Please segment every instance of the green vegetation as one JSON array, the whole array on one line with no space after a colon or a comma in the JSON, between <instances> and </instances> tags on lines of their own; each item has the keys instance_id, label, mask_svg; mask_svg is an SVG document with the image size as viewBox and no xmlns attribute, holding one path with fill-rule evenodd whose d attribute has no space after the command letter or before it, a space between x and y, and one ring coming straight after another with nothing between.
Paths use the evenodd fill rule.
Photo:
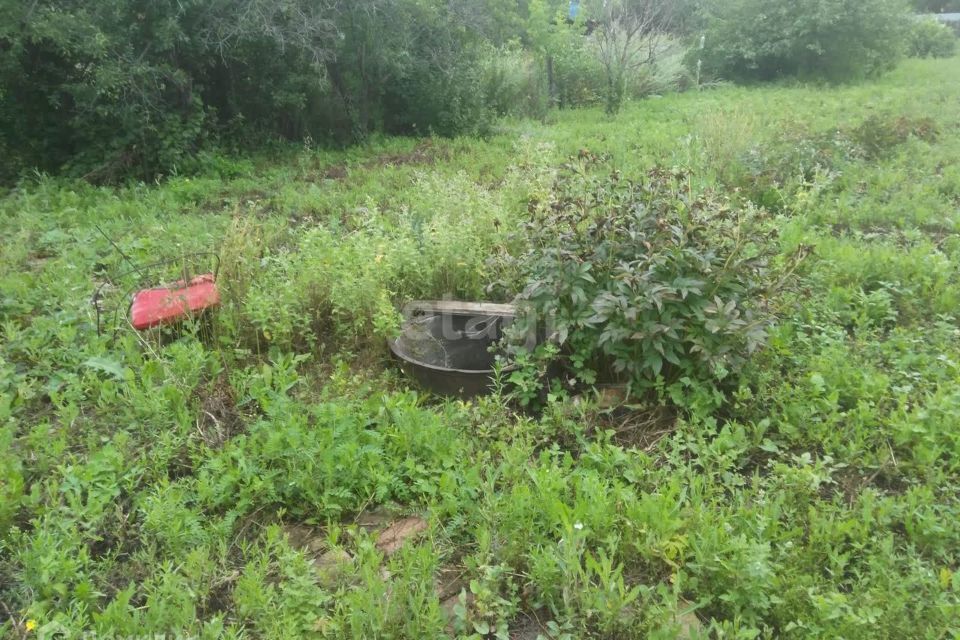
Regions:
<instances>
[{"instance_id":1,"label":"green vegetation","mask_svg":"<svg viewBox=\"0 0 960 640\"><path fill-rule=\"evenodd\" d=\"M219 155L262 150L275 143L308 141L332 149L384 135L447 136L490 133L498 115L544 118L551 109L601 104L613 115L629 100L724 80L752 81L786 77L843 82L891 70L906 48L912 17L902 0L520 0L361 0L99 0L0 0L0 184L12 185L35 170L106 184L210 173ZM944 51L941 43L922 47L921 55Z\"/></svg>"},{"instance_id":2,"label":"green vegetation","mask_svg":"<svg viewBox=\"0 0 960 640\"><path fill-rule=\"evenodd\" d=\"M563 169L546 203L531 202L529 221L521 233L528 250L518 259L527 277L517 301L531 304L534 321L548 320L556 340L542 348L564 347L564 360L575 381L585 383L625 381L634 393L659 388L678 398L699 382L720 381L739 369L746 356L763 344L770 317L765 307L777 281L785 279L766 265L775 230L756 208L733 206L711 195L694 195L692 180L684 171L656 168L635 180L617 173L599 178L591 166L599 160L587 154ZM536 329L519 322L523 333Z\"/></svg>"},{"instance_id":3,"label":"green vegetation","mask_svg":"<svg viewBox=\"0 0 960 640\"><path fill-rule=\"evenodd\" d=\"M703 49L699 54L705 74L741 81L762 81L785 77L842 81L872 76L887 71L895 66L903 52L904 37L910 27L902 0L866 0L859 2L840 0L707 0L708 23Z\"/></svg>"},{"instance_id":4,"label":"green vegetation","mask_svg":"<svg viewBox=\"0 0 960 640\"><path fill-rule=\"evenodd\" d=\"M861 86L717 88L628 104L612 119L595 109L548 111L546 123L519 118L503 122L486 138L384 138L339 152L304 146L237 159L208 153L199 175L111 187L41 176L23 181L0 201L0 636L25 639L53 626L115 637L178 634L209 638L595 638L755 637L944 638L960 634L960 248L957 213L960 200L959 60L908 60L890 74ZM542 355L569 365L540 396L538 376L473 403L440 400L416 390L388 358L382 339L396 330L398 306L413 298L511 299L528 280L549 277L569 288L567 263L536 247L573 251L579 257L611 249L584 293L562 300L572 314L614 289L610 276L638 273L615 259L629 250L631 236L652 243L640 264L682 295L664 297L680 329L664 333L659 367L644 347L571 324L570 341ZM89 296L102 279L128 267L95 224L137 263L209 249L220 253L224 304L210 322L160 343L124 329L98 337ZM599 354L642 381L622 406L590 391L588 368L603 382L605 369L589 361ZM745 325L719 326L696 279L720 285L722 306L763 321L752 354ZM698 340L737 356L727 375L689 346ZM575 217L567 245L536 221ZM597 319L619 332L624 310ZM644 289L624 280L617 291L628 299ZM536 396L537 414L517 408Z\"/></svg>"},{"instance_id":5,"label":"green vegetation","mask_svg":"<svg viewBox=\"0 0 960 640\"><path fill-rule=\"evenodd\" d=\"M908 51L911 56L924 58L929 57L947 58L953 56L957 47L957 36L951 28L933 19L926 18L918 21L912 30L908 44Z\"/></svg>"}]
</instances>

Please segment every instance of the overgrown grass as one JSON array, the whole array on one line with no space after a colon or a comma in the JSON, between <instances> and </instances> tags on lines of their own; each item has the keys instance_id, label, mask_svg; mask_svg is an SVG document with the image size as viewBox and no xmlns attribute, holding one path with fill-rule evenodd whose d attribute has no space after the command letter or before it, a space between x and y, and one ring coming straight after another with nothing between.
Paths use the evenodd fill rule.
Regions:
<instances>
[{"instance_id":1,"label":"overgrown grass","mask_svg":"<svg viewBox=\"0 0 960 640\"><path fill-rule=\"evenodd\" d=\"M728 88L649 99L610 119L593 109L552 114L552 123L508 122L490 140L386 140L341 153L296 148L279 157L208 160L209 176L112 189L37 177L0 200L0 631L23 638L52 625L114 637L177 634L213 638L653 637L953 637L960 629L960 362L958 209L960 205L960 60L912 61L877 83L843 88ZM524 415L501 395L467 404L433 398L413 389L386 358L383 339L396 328L396 306L416 297L480 298L521 276L496 255L522 253L517 232L532 201L547 202L559 165L582 150L603 156L625 176L638 176L656 164L689 168L697 190L713 189L765 206L778 218L780 255L813 247L796 286L775 300L779 318L766 349L755 355L718 410L696 403L611 416L585 398L550 401L539 416ZM208 249L221 254L224 304L209 330L165 344L141 343L129 331L97 336L89 299L102 277L128 268L95 224L138 263ZM428 527L397 551L384 547L377 531L405 515L423 518Z\"/></svg>"}]
</instances>

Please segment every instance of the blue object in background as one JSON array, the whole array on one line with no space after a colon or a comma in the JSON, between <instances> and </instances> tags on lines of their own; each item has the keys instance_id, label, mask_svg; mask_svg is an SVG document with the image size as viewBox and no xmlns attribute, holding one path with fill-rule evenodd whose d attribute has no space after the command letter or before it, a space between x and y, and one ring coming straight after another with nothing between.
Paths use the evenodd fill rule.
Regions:
<instances>
[{"instance_id":1,"label":"blue object in background","mask_svg":"<svg viewBox=\"0 0 960 640\"><path fill-rule=\"evenodd\" d=\"M570 20L576 20L579 12L580 6L580 0L571 0L569 7L569 13L568 15Z\"/></svg>"}]
</instances>

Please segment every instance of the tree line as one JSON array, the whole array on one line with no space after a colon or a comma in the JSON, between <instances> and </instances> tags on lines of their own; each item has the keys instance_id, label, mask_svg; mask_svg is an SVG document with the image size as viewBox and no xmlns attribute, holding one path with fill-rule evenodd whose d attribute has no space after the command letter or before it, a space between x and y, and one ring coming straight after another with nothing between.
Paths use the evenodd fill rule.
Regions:
<instances>
[{"instance_id":1,"label":"tree line","mask_svg":"<svg viewBox=\"0 0 960 640\"><path fill-rule=\"evenodd\" d=\"M614 114L625 100L664 90L683 89L718 79L752 82L788 76L843 82L889 69L903 52L908 32L907 6L899 0L101 0L0 0L0 180L11 182L26 171L39 170L108 182L131 177L147 181L177 171L190 171L200 149L238 149L281 140L311 139L321 144L350 144L379 132L390 134L483 134L500 115L542 116L548 109L600 104ZM916 0L918 10L952 1Z\"/></svg>"}]
</instances>

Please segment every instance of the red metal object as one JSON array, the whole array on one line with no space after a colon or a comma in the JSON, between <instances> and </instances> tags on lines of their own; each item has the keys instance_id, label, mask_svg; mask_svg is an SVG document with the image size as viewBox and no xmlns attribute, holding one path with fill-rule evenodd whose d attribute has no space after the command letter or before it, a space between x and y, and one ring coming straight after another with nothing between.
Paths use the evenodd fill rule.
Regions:
<instances>
[{"instance_id":1,"label":"red metal object","mask_svg":"<svg viewBox=\"0 0 960 640\"><path fill-rule=\"evenodd\" d=\"M209 308L219 305L220 297L214 274L208 273L194 278L188 283L181 281L174 284L172 288L155 288L138 291L134 296L131 308L131 323L136 330L144 330L156 326L175 323Z\"/></svg>"}]
</instances>

